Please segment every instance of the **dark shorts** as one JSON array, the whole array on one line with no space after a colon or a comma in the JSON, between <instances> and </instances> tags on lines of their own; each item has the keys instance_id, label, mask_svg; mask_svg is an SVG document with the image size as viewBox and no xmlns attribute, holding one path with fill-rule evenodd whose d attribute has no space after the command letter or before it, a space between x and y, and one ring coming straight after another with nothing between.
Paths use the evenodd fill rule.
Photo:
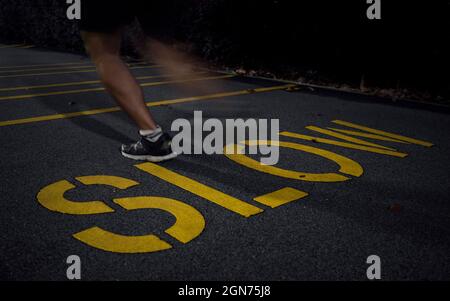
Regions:
<instances>
[{"instance_id":1,"label":"dark shorts","mask_svg":"<svg viewBox=\"0 0 450 301\"><path fill-rule=\"evenodd\" d=\"M168 3L171 1L163 0L81 0L81 19L79 23L80 30L91 32L112 32L126 25L128 25L137 19L146 34L151 35L159 33L164 27L164 15L166 15L170 5Z\"/></svg>"}]
</instances>

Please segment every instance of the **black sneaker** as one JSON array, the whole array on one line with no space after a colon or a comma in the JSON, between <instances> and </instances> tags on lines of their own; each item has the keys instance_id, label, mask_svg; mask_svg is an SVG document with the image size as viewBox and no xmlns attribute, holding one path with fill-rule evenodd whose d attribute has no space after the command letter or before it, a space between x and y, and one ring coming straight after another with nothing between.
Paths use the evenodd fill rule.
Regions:
<instances>
[{"instance_id":1,"label":"black sneaker","mask_svg":"<svg viewBox=\"0 0 450 301\"><path fill-rule=\"evenodd\" d=\"M160 162L172 159L177 157L177 153L173 152L171 146L171 138L168 134L164 133L159 137L157 141L153 142L149 140L142 136L138 142L132 144L126 145L122 145L121 150L123 156L134 160L138 160L154 162Z\"/></svg>"}]
</instances>

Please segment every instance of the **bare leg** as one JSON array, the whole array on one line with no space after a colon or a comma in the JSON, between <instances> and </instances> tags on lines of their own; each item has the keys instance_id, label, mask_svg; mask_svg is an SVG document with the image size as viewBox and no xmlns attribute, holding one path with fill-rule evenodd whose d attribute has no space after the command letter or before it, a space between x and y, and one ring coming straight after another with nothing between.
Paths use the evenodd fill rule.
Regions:
<instances>
[{"instance_id":1,"label":"bare leg","mask_svg":"<svg viewBox=\"0 0 450 301\"><path fill-rule=\"evenodd\" d=\"M185 79L189 77L196 78L195 74L198 70L203 71L207 70L207 65L202 60L183 50L178 49L165 43L150 37L145 38L144 47L138 48L142 56L146 59L155 63L160 66L164 73L170 78L175 81ZM178 87L191 93L200 94L205 94L220 90L220 88L216 82L212 81L194 81L192 82L184 82L177 85Z\"/></svg>"},{"instance_id":2,"label":"bare leg","mask_svg":"<svg viewBox=\"0 0 450 301\"><path fill-rule=\"evenodd\" d=\"M113 97L120 106L134 121L140 130L155 130L157 126L145 104L143 92L137 81L120 57L121 31L119 30L113 33L82 32L82 36L87 51L96 66L100 78L106 89Z\"/></svg>"},{"instance_id":3,"label":"bare leg","mask_svg":"<svg viewBox=\"0 0 450 301\"><path fill-rule=\"evenodd\" d=\"M194 72L194 64L198 66L201 64L199 62L195 62L193 58L189 56L185 53L177 50L153 38L147 37L145 41L145 45L144 49L143 58L150 59L162 67L165 72L175 79L184 77L189 74Z\"/></svg>"}]
</instances>

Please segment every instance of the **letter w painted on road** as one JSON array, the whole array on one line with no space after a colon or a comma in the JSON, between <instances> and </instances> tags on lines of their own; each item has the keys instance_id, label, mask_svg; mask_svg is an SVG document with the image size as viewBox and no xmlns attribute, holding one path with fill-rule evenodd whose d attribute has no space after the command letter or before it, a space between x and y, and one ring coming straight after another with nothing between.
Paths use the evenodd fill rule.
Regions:
<instances>
[{"instance_id":1,"label":"letter w painted on road","mask_svg":"<svg viewBox=\"0 0 450 301\"><path fill-rule=\"evenodd\" d=\"M312 131L337 138L346 141L346 142L311 136L285 131L280 133L280 135L314 142L338 146L391 156L403 158L407 156L408 154L400 152L395 149L356 138L354 137L359 137L405 144L414 144L432 148L432 143L420 140L367 127L344 121L336 120L333 123L355 129L360 131L331 128L324 129L316 126L307 126L306 128Z\"/></svg>"}]
</instances>

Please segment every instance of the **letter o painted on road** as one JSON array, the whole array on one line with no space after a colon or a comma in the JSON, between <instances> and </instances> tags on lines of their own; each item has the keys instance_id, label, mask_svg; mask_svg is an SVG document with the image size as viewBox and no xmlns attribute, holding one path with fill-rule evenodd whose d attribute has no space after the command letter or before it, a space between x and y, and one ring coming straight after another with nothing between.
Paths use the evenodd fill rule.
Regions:
<instances>
[{"instance_id":1,"label":"letter o painted on road","mask_svg":"<svg viewBox=\"0 0 450 301\"><path fill-rule=\"evenodd\" d=\"M341 182L349 180L351 178L335 173L308 173L284 169L273 166L264 165L257 161L245 155L244 153L245 145L233 144L225 147L224 153L226 157L239 164L258 171L285 178L313 182ZM281 147L297 150L317 155L335 163L340 167L338 172L348 175L358 177L363 174L363 169L361 165L353 160L329 151L297 143L285 142L274 142L262 140L257 141L245 141L245 144L250 145L267 145L272 143L276 143ZM229 150L236 150L234 153Z\"/></svg>"}]
</instances>

